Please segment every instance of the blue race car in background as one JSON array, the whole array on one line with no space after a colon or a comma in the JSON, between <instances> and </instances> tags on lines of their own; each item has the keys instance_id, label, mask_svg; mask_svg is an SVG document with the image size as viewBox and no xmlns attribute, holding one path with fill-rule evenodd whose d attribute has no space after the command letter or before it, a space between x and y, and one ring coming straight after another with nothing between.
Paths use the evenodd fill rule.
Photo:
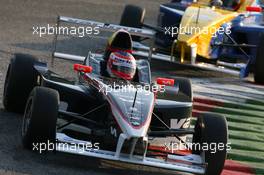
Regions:
<instances>
[{"instance_id":1,"label":"blue race car in background","mask_svg":"<svg viewBox=\"0 0 264 175\"><path fill-rule=\"evenodd\" d=\"M169 3L161 4L157 22L157 26L154 27L143 23L144 19L145 10L139 7L132 5L127 5L123 13L120 24L132 27L143 27L152 29L156 31L155 41L156 47L156 52L165 54L160 57L170 57L169 60L177 63L186 64L196 67L201 67L206 69L219 71L235 75L239 75L241 78L245 78L252 72L257 83L264 84L264 58L262 58L264 54L264 30L262 9L258 1L244 0L213 0L211 1L201 0L197 3L190 1L182 0L184 1L173 1ZM181 33L173 33L172 29L179 28L184 28L197 27L201 28L201 31L185 31ZM214 28L218 29L213 32L203 33L204 30L208 30ZM136 41L141 41L141 38L132 38ZM221 27L222 32L219 31Z\"/></svg>"}]
</instances>

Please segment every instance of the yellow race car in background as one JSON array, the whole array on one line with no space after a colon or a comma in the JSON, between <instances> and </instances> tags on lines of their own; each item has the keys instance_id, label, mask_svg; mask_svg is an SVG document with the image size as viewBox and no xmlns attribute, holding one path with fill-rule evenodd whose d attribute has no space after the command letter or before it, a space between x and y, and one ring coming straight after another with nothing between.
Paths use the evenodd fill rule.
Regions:
<instances>
[{"instance_id":1,"label":"yellow race car in background","mask_svg":"<svg viewBox=\"0 0 264 175\"><path fill-rule=\"evenodd\" d=\"M211 58L211 49L210 45L213 38L218 30L223 30L222 26L228 23L231 23L232 20L238 16L244 13L249 6L253 4L254 0L244 0L239 3L236 0L232 2L226 0L222 5L217 7L213 6L214 2L211 2L209 5L205 0L203 4L202 0L198 2L200 3L195 3L186 9L180 23L179 29L183 29L179 34L177 38L177 42L174 41L175 44L171 47L174 48L176 46L180 47L183 52L182 53L181 62L183 62L183 56L184 50L192 47L192 45L197 45L197 55L207 58ZM228 34L232 31L224 31ZM172 49L172 53L176 50ZM227 27L231 27L231 25Z\"/></svg>"},{"instance_id":2,"label":"yellow race car in background","mask_svg":"<svg viewBox=\"0 0 264 175\"><path fill-rule=\"evenodd\" d=\"M127 26L140 28L141 27L149 28L156 31L155 43L157 54L153 54L153 58L167 60L183 64L188 64L197 67L238 75L242 78L247 77L251 71L254 73L256 83L264 83L264 62L262 50L264 37L263 39L264 30L262 9L258 1L254 0L214 0L210 1L206 0L201 0L197 2L184 0L160 5L160 9L157 28L143 23L144 20L145 10L139 7L132 5L127 5L122 15L120 24ZM141 38L134 38L138 45L142 44Z\"/></svg>"}]
</instances>

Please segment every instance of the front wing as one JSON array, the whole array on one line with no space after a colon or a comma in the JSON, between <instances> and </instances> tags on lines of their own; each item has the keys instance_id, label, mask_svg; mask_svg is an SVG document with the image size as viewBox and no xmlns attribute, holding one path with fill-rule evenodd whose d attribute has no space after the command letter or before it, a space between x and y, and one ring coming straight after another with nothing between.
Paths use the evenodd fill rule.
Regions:
<instances>
[{"instance_id":1,"label":"front wing","mask_svg":"<svg viewBox=\"0 0 264 175\"><path fill-rule=\"evenodd\" d=\"M205 174L206 170L206 165L203 160L202 156L192 154L184 156L168 155L166 159L153 158L142 155L142 156L130 154L118 153L118 145L117 147L117 152L103 150L97 149L99 150L85 150L79 147L75 147L75 149L65 149L65 144L92 144L89 142L83 141L72 138L62 133L57 133L57 140L56 151L79 155L98 158L102 159L122 162L134 164L147 166L165 169L178 171L197 174ZM119 141L118 144L119 146Z\"/></svg>"}]
</instances>

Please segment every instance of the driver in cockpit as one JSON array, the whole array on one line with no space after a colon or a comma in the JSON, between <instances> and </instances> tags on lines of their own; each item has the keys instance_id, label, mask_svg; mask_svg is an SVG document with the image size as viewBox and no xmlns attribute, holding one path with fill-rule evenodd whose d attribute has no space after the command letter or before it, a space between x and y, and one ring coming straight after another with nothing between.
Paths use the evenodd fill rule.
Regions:
<instances>
[{"instance_id":1,"label":"driver in cockpit","mask_svg":"<svg viewBox=\"0 0 264 175\"><path fill-rule=\"evenodd\" d=\"M120 30L116 32L109 38L106 50L104 56L105 63L102 70L106 76L114 78L118 78L128 80L134 80L136 73L136 60L132 54L132 40L131 36L127 31L123 30Z\"/></svg>"},{"instance_id":2,"label":"driver in cockpit","mask_svg":"<svg viewBox=\"0 0 264 175\"><path fill-rule=\"evenodd\" d=\"M211 3L212 6L219 6L230 9L235 10L237 10L239 7L241 3L241 0L212 0Z\"/></svg>"}]
</instances>

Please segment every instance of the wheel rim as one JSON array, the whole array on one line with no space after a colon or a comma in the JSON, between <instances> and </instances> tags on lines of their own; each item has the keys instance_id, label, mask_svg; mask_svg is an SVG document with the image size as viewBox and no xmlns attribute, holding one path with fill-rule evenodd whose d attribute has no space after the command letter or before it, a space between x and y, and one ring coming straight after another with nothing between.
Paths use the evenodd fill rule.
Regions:
<instances>
[{"instance_id":1,"label":"wheel rim","mask_svg":"<svg viewBox=\"0 0 264 175\"><path fill-rule=\"evenodd\" d=\"M32 112L32 97L29 98L31 99L29 99L27 104L26 107L23 119L22 126L22 137L24 137L27 133L30 123Z\"/></svg>"},{"instance_id":2,"label":"wheel rim","mask_svg":"<svg viewBox=\"0 0 264 175\"><path fill-rule=\"evenodd\" d=\"M7 88L9 84L10 70L10 68L11 64L8 68L8 69L5 81L4 86L4 94L3 92L4 97L6 96ZM4 98L4 102L6 99Z\"/></svg>"}]
</instances>

